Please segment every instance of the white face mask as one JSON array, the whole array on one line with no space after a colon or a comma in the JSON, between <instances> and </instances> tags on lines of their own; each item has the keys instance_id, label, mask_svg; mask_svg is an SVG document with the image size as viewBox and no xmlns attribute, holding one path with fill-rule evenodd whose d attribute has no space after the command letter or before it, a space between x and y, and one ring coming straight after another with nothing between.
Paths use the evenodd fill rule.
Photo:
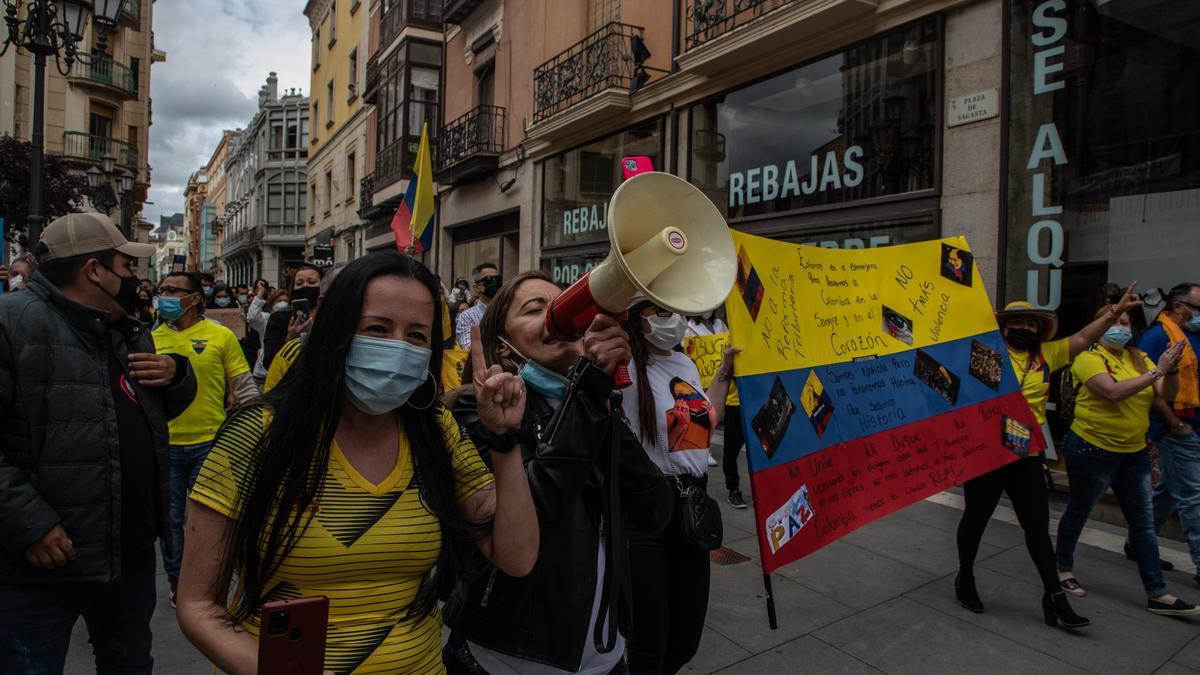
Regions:
<instances>
[{"instance_id":1,"label":"white face mask","mask_svg":"<svg viewBox=\"0 0 1200 675\"><path fill-rule=\"evenodd\" d=\"M288 309L289 305L285 302L277 302L272 308L273 311L283 311Z\"/></svg>"},{"instance_id":2,"label":"white face mask","mask_svg":"<svg viewBox=\"0 0 1200 675\"><path fill-rule=\"evenodd\" d=\"M687 329L687 322L680 314L673 314L667 318L652 315L646 318L651 328L650 332L646 334L646 340L659 349L670 350L681 343Z\"/></svg>"},{"instance_id":3,"label":"white face mask","mask_svg":"<svg viewBox=\"0 0 1200 675\"><path fill-rule=\"evenodd\" d=\"M9 288L16 289L22 286L24 282L22 275L18 274L14 274L9 277Z\"/></svg>"}]
</instances>

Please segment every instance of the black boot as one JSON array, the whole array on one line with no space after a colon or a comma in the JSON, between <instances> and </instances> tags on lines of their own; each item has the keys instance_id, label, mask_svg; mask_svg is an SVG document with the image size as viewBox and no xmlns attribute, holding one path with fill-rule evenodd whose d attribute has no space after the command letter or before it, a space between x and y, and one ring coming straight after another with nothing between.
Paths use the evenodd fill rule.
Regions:
<instances>
[{"instance_id":1,"label":"black boot","mask_svg":"<svg viewBox=\"0 0 1200 675\"><path fill-rule=\"evenodd\" d=\"M1063 591L1053 593L1044 593L1042 600L1042 607L1046 624L1050 626L1056 626L1060 623L1066 628L1078 628L1090 625L1090 619L1077 615L1071 607Z\"/></svg>"},{"instance_id":2,"label":"black boot","mask_svg":"<svg viewBox=\"0 0 1200 675\"><path fill-rule=\"evenodd\" d=\"M984 607L976 589L973 574L967 573L960 571L955 580L955 591L956 597L964 608L975 613L984 613Z\"/></svg>"}]
</instances>

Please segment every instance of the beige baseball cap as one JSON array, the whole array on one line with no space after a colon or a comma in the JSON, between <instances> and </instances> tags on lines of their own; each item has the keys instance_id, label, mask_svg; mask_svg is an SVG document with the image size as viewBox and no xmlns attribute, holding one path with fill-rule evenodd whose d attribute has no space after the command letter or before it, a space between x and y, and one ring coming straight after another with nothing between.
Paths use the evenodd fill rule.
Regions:
<instances>
[{"instance_id":1,"label":"beige baseball cap","mask_svg":"<svg viewBox=\"0 0 1200 675\"><path fill-rule=\"evenodd\" d=\"M96 213L72 213L57 219L47 226L42 233L40 241L47 246L48 252L39 257L41 261L58 260L80 255L110 250L114 250L134 258L143 258L151 256L156 250L154 245L129 242L107 215Z\"/></svg>"}]
</instances>

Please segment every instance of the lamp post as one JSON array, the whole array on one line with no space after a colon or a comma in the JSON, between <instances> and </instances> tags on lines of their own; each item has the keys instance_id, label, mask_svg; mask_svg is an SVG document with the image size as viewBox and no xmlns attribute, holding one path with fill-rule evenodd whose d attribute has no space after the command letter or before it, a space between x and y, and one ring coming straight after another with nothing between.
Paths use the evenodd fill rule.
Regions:
<instances>
[{"instance_id":1,"label":"lamp post","mask_svg":"<svg viewBox=\"0 0 1200 675\"><path fill-rule=\"evenodd\" d=\"M29 248L37 244L44 219L43 204L44 178L43 173L44 145L45 74L47 57L53 55L58 70L65 78L76 61L90 66L105 58L107 33L116 27L125 0L3 0L7 33L0 51L1 57L12 47L30 52L34 59L33 112L31 143L29 212L26 220ZM98 32L95 48L88 54L79 54L78 47L84 38L89 17L93 15ZM25 8L25 18L19 17L22 4Z\"/></svg>"},{"instance_id":2,"label":"lamp post","mask_svg":"<svg viewBox=\"0 0 1200 675\"><path fill-rule=\"evenodd\" d=\"M116 158L110 153L106 153L101 160L102 170L92 165L86 173L87 181L92 191L91 199L93 206L108 216L116 206L121 206L121 213L118 222L126 237L133 240L135 234L127 222L127 208L135 177L129 169L124 169L118 174L116 170Z\"/></svg>"}]
</instances>

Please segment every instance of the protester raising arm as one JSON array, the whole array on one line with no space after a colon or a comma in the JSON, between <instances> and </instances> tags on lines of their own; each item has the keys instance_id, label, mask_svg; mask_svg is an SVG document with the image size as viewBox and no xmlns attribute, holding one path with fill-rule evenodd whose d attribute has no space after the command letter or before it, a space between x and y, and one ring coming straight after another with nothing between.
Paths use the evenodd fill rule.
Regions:
<instances>
[{"instance_id":1,"label":"protester raising arm","mask_svg":"<svg viewBox=\"0 0 1200 675\"><path fill-rule=\"evenodd\" d=\"M1068 338L1070 361L1100 340L1106 331L1116 323L1121 315L1133 310L1142 306L1142 302L1138 295L1133 292L1138 282L1134 281L1125 291L1120 301L1115 305L1110 306L1109 310Z\"/></svg>"}]
</instances>

